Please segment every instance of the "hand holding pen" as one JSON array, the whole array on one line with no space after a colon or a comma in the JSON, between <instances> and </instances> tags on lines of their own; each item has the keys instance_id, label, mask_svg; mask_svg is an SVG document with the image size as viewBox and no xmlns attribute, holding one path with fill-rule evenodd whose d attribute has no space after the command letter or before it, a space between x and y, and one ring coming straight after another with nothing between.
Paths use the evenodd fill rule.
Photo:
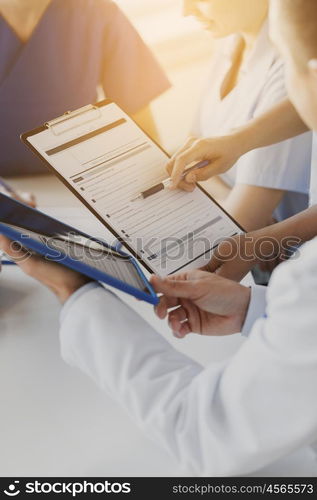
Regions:
<instances>
[{"instance_id":1,"label":"hand holding pen","mask_svg":"<svg viewBox=\"0 0 317 500\"><path fill-rule=\"evenodd\" d=\"M171 178L167 178L167 179L145 190L140 193L134 198L130 201L133 201L145 199L167 188L171 188L172 182ZM185 178L189 173L209 165L209 161L205 160L195 164L195 165L185 170L182 176L182 179L186 179Z\"/></svg>"},{"instance_id":2,"label":"hand holding pen","mask_svg":"<svg viewBox=\"0 0 317 500\"><path fill-rule=\"evenodd\" d=\"M230 169L238 160L241 156L247 152L245 141L245 134L242 127L242 129L233 130L230 134L223 136L198 138L194 137L188 138L184 145L171 157L166 166L168 172L173 182L173 186L187 191L194 190L196 182L201 182L224 173ZM187 166L202 160L209 160L209 164L205 167L194 173L187 175L184 181L182 178Z\"/></svg>"}]
</instances>

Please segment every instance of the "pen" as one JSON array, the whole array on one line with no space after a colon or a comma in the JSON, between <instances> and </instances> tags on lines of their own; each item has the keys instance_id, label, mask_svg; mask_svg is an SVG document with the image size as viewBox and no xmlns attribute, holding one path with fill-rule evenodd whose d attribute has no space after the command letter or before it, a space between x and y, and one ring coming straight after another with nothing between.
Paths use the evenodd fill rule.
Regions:
<instances>
[{"instance_id":1,"label":"pen","mask_svg":"<svg viewBox=\"0 0 317 500\"><path fill-rule=\"evenodd\" d=\"M161 191L170 186L171 182L171 178L168 178L160 183L140 193L134 198L130 201L135 201L139 199L145 199ZM204 160L199 162L193 166L185 170L182 176L183 180L189 172L205 167L210 163L208 160Z\"/></svg>"}]
</instances>

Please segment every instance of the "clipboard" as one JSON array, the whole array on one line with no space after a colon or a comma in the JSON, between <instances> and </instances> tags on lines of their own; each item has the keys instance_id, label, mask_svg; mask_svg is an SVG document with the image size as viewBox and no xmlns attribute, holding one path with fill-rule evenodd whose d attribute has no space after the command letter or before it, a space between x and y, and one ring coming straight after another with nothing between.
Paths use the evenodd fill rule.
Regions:
<instances>
[{"instance_id":1,"label":"clipboard","mask_svg":"<svg viewBox=\"0 0 317 500\"><path fill-rule=\"evenodd\" d=\"M135 122L110 99L106 99L96 104L89 105L47 122L42 126L21 135L21 139L28 148L32 150L34 154L42 159L46 165L97 218L134 257L151 273L165 275L201 266L201 259L205 258L205 265L211 256L213 251L223 239L245 231L198 183L195 193L183 193L187 198L189 205L193 198L200 198L202 209L201 224L192 231L190 226L185 235L174 236L180 249L184 245L190 246L192 236L209 234L213 230L208 231L208 226L217 225L215 241L210 240L210 244L206 250L197 250L193 258L183 258L181 262L167 262L165 247L158 252L156 248L151 253L130 239L130 228L122 227L112 224L107 209L104 214L98 207L99 199L92 197L88 198L85 194L85 182L88 186L87 176L94 174L97 181L101 176L100 171L109 160L98 153L92 161L86 161L84 146L95 144L100 148L97 142L100 137L115 136L119 129L130 130L133 137L139 130L140 140L136 147L133 141L128 141L122 164L127 164L126 158L133 157L137 148L142 152L142 147L150 149L160 158L161 165L165 165L170 156L138 126ZM66 155L65 150L68 156L65 161L70 172L66 174L66 164L56 166L55 160ZM121 154L120 148L113 146L113 164ZM72 172L73 151L80 166L76 171ZM113 120L103 120L103 114L107 109L111 110ZM167 196L166 192L162 192L146 201L148 207L153 199L159 195L162 199ZM190 217L183 209L182 216L178 220L184 221ZM39 143L49 137L48 146L44 148ZM167 218L172 213L168 212L162 220L162 224L167 225ZM161 175L166 178L165 170L161 167ZM208 210L212 211L206 220L205 214ZM142 189L136 188L134 194L138 194ZM160 258L165 267L158 262ZM226 227L218 229L221 224ZM170 204L167 199L164 205Z\"/></svg>"},{"instance_id":2,"label":"clipboard","mask_svg":"<svg viewBox=\"0 0 317 500\"><path fill-rule=\"evenodd\" d=\"M24 248L42 256L48 260L56 262L82 274L94 280L108 285L153 305L157 304L159 300L151 285L133 257L109 245L105 242L80 231L20 202L0 193L0 233L12 240L20 243Z\"/></svg>"}]
</instances>

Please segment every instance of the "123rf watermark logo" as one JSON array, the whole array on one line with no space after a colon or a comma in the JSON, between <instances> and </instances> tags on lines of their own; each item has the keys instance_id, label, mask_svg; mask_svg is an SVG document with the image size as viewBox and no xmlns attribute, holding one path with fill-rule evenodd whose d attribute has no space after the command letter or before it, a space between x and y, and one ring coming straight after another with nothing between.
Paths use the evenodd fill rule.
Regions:
<instances>
[{"instance_id":1,"label":"123rf watermark logo","mask_svg":"<svg viewBox=\"0 0 317 500\"><path fill-rule=\"evenodd\" d=\"M72 482L66 481L59 481L53 482L36 480L31 482L26 482L23 486L20 481L17 480L12 482L3 489L3 493L8 497L16 497L21 494L21 496L27 494L39 494L46 495L53 494L70 496L74 498L78 495L87 494L91 495L92 494L127 494L131 493L131 483L111 482L107 480L95 482L89 481L76 481Z\"/></svg>"}]
</instances>

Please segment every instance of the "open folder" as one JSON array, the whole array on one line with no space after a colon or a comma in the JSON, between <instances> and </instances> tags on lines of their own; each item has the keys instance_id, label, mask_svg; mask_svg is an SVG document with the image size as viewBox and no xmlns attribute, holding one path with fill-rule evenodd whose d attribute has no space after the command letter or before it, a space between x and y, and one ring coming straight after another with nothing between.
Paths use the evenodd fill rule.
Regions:
<instances>
[{"instance_id":1,"label":"open folder","mask_svg":"<svg viewBox=\"0 0 317 500\"><path fill-rule=\"evenodd\" d=\"M110 246L105 242L92 237L41 212L0 193L0 233L15 241L19 242L22 247L41 255L50 260L70 268L85 275L93 280L100 281L154 305L158 303L158 298L142 271L133 257ZM29 253L25 258L29 258Z\"/></svg>"},{"instance_id":2,"label":"open folder","mask_svg":"<svg viewBox=\"0 0 317 500\"><path fill-rule=\"evenodd\" d=\"M165 166L169 157L129 116L112 101L106 100L95 105L87 106L51 121L37 129L23 134L22 139L34 153L40 156L50 168L86 206L145 267L148 271L163 275L199 267L207 263L211 256L213 250L223 239L242 232L242 228L199 186L191 194L180 190L164 190L144 200L132 201L141 191L166 179Z\"/></svg>"}]
</instances>

